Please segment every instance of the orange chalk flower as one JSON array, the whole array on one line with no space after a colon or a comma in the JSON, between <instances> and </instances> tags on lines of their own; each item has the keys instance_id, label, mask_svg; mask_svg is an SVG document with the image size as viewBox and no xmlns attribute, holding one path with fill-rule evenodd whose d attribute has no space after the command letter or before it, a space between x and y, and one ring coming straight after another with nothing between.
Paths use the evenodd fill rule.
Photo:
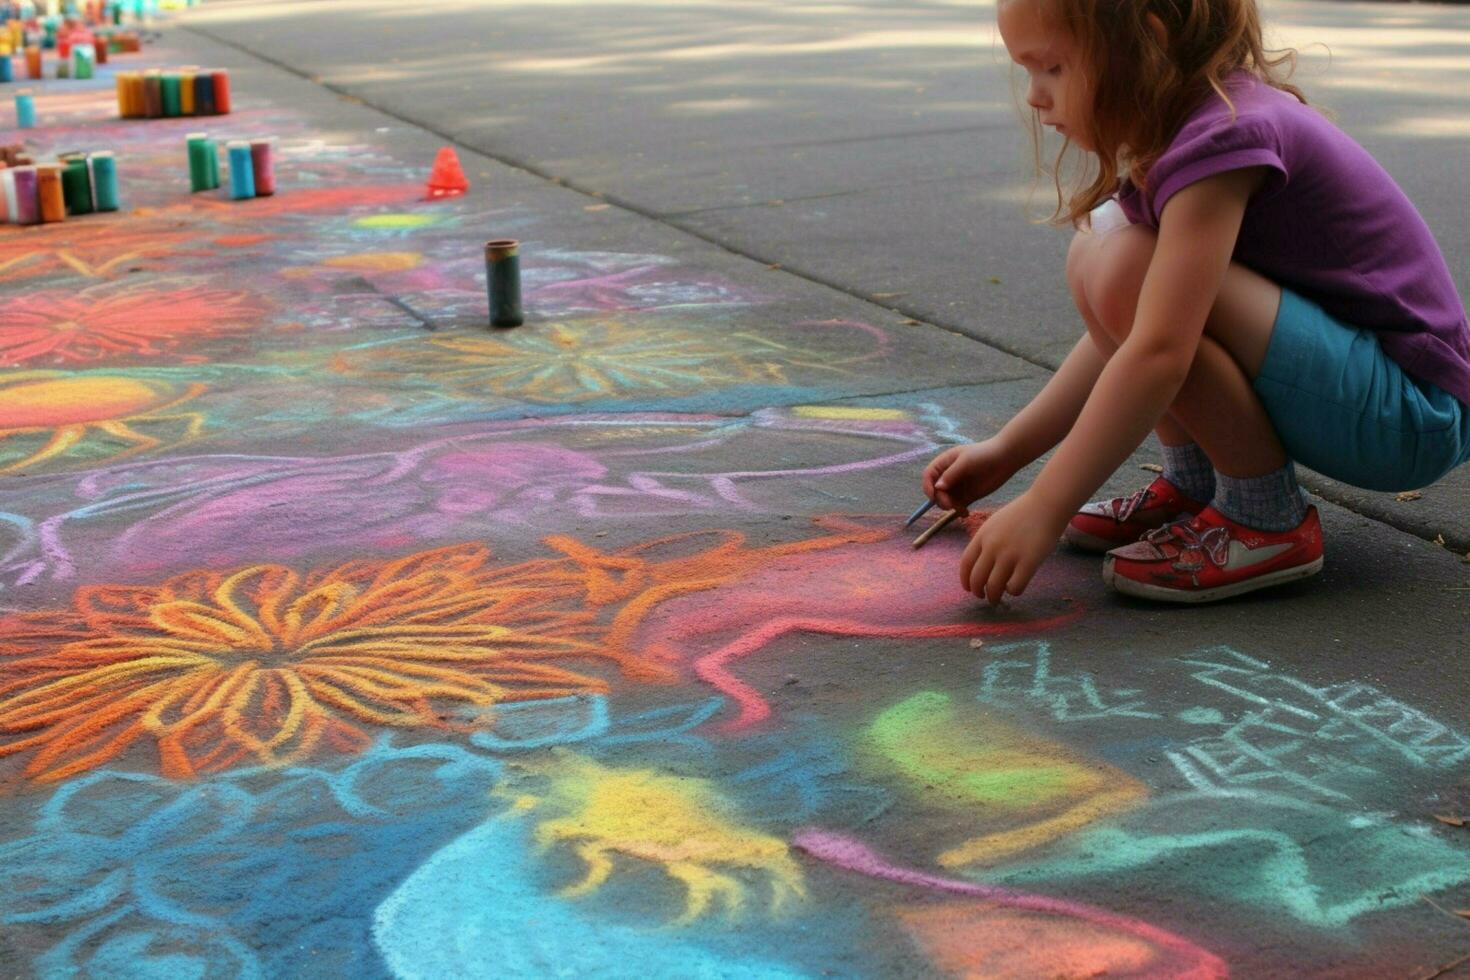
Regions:
<instances>
[{"instance_id":1,"label":"orange chalk flower","mask_svg":"<svg viewBox=\"0 0 1470 980\"><path fill-rule=\"evenodd\" d=\"M164 775L180 779L245 763L284 765L307 757L325 746L352 752L369 744L369 728L377 726L463 728L454 713L507 701L551 698L608 689L604 680L553 663L564 658L612 661L632 673L649 671L599 641L601 632L587 603L586 568L567 560L539 560L497 568L487 566L488 548L464 544L385 562L355 561L305 575L275 564L228 572L189 572L155 586L95 586L79 589L70 612L26 613L0 619L0 655L10 659L0 689L0 756L31 752L24 773L37 781L58 780L107 763L138 743L154 743Z\"/></svg>"},{"instance_id":2,"label":"orange chalk flower","mask_svg":"<svg viewBox=\"0 0 1470 980\"><path fill-rule=\"evenodd\" d=\"M0 326L0 366L13 366L44 358L59 362L97 361L117 354L160 355L178 346L181 341L251 328L265 308L245 292L195 287L167 290L106 287L102 290L34 292L7 301L4 326Z\"/></svg>"}]
</instances>

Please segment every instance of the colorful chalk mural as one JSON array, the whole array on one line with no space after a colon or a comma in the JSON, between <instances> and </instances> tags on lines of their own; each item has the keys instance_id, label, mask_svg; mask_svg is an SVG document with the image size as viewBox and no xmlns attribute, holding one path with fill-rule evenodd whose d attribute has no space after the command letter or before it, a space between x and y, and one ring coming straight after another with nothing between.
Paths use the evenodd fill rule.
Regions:
<instances>
[{"instance_id":1,"label":"colorful chalk mural","mask_svg":"<svg viewBox=\"0 0 1470 980\"><path fill-rule=\"evenodd\" d=\"M1470 849L1447 829L1393 805L1394 788L1464 768L1470 737L1369 683L1278 669L1250 645L1191 637L1167 660L1102 659L1095 567L1062 560L1047 566L1025 606L984 611L957 587L958 531L914 552L899 525L910 498L874 505L971 424L961 400L887 382L899 348L888 329L854 319L818 319L684 258L563 241L536 203L479 186L464 198L423 202L420 167L377 146L321 139L307 114L256 100L242 71L231 133L280 136L277 195L240 203L186 192L182 138L198 121L116 122L106 69L96 81L46 86L33 150L114 147L125 175L125 210L0 235L0 965L8 975L200 976L1187 977L1390 974L1460 927L1422 900L1470 887ZM488 331L479 241L522 238L526 327Z\"/></svg>"}]
</instances>

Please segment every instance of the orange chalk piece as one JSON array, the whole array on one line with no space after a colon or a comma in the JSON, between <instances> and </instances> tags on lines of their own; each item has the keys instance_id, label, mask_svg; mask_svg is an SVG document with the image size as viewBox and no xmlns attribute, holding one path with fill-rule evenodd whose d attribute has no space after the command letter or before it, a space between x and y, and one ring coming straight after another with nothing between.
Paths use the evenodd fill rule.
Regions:
<instances>
[{"instance_id":1,"label":"orange chalk piece","mask_svg":"<svg viewBox=\"0 0 1470 980\"><path fill-rule=\"evenodd\" d=\"M117 88L119 115L123 118L136 118L138 111L136 94L137 88L137 72L118 72L114 79Z\"/></svg>"},{"instance_id":2,"label":"orange chalk piece","mask_svg":"<svg viewBox=\"0 0 1470 980\"><path fill-rule=\"evenodd\" d=\"M66 208L61 177L61 167L56 165L43 165L37 168L37 184L41 218L44 223L62 222L66 216Z\"/></svg>"}]
</instances>

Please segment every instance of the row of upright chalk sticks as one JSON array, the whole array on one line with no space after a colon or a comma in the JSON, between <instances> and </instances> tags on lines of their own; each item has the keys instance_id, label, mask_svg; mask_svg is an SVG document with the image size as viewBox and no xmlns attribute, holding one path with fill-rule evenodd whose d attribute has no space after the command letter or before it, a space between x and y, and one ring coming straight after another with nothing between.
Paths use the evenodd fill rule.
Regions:
<instances>
[{"instance_id":1,"label":"row of upright chalk sticks","mask_svg":"<svg viewBox=\"0 0 1470 980\"><path fill-rule=\"evenodd\" d=\"M108 150L90 154L74 153L62 155L59 163L0 168L0 220L10 223L24 225L64 221L66 216L119 210L118 179L114 155Z\"/></svg>"},{"instance_id":2,"label":"row of upright chalk sticks","mask_svg":"<svg viewBox=\"0 0 1470 980\"><path fill-rule=\"evenodd\" d=\"M229 197L239 200L273 195L276 189L274 167L274 138L263 138L248 141L238 140L226 142L225 147L229 170ZM189 165L191 191L196 192L221 188L218 143L201 132L186 136Z\"/></svg>"},{"instance_id":3,"label":"row of upright chalk sticks","mask_svg":"<svg viewBox=\"0 0 1470 980\"><path fill-rule=\"evenodd\" d=\"M119 115L123 118L158 118L203 115L222 115L231 112L231 95L228 71L189 68L176 71L156 69L118 72L115 78Z\"/></svg>"},{"instance_id":4,"label":"row of upright chalk sticks","mask_svg":"<svg viewBox=\"0 0 1470 980\"><path fill-rule=\"evenodd\" d=\"M95 66L106 62L105 47L94 47L90 45L76 45L71 50L69 58L58 63L57 78L69 77L80 80L93 78ZM20 72L14 63L19 57L14 55L0 42L0 84L19 80ZM39 80L44 77L40 47L31 46L25 50L26 67L25 74L28 79Z\"/></svg>"}]
</instances>

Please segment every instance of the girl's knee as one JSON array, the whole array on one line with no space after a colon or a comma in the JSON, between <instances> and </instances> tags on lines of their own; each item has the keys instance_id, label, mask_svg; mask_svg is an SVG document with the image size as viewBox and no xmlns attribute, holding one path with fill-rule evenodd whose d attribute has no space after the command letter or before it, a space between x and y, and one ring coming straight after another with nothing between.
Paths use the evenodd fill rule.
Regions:
<instances>
[{"instance_id":1,"label":"girl's knee","mask_svg":"<svg viewBox=\"0 0 1470 980\"><path fill-rule=\"evenodd\" d=\"M1080 285L1085 301L1100 324L1113 336L1125 335L1131 327L1143 281L1152 258L1157 235L1150 229L1137 225L1130 225L1096 237L1089 247L1090 251L1081 274Z\"/></svg>"},{"instance_id":2,"label":"girl's knee","mask_svg":"<svg viewBox=\"0 0 1470 980\"><path fill-rule=\"evenodd\" d=\"M1066 282L1081 312L1086 315L1084 298L1087 275L1096 247L1097 235L1092 232L1084 229L1075 232L1069 247L1066 263Z\"/></svg>"}]
</instances>

